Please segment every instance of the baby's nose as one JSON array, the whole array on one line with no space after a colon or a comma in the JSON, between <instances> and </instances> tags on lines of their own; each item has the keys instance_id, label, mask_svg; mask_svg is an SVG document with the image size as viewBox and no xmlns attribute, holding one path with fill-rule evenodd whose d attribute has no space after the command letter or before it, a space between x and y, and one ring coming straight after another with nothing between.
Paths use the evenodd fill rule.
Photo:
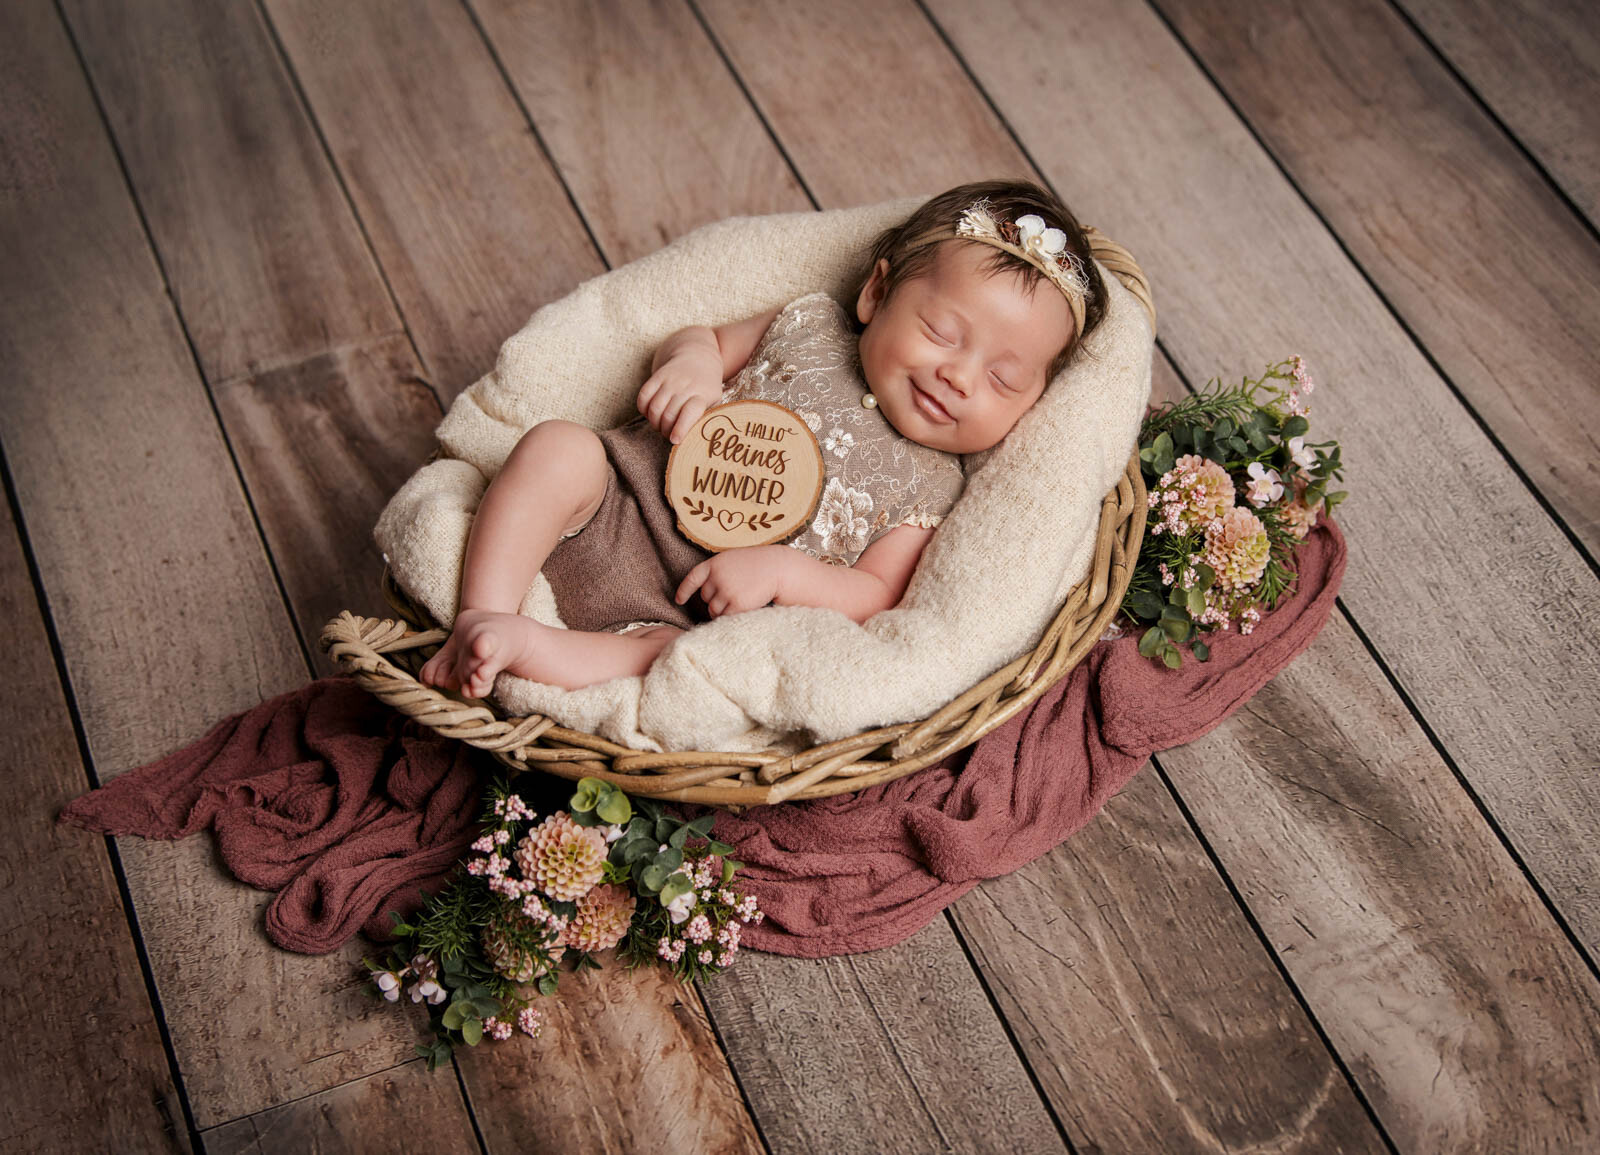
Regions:
<instances>
[{"instance_id":1,"label":"baby's nose","mask_svg":"<svg viewBox=\"0 0 1600 1155\"><path fill-rule=\"evenodd\" d=\"M973 385L973 366L962 363L952 363L946 365L942 374L944 380L948 387L965 397L970 396Z\"/></svg>"}]
</instances>

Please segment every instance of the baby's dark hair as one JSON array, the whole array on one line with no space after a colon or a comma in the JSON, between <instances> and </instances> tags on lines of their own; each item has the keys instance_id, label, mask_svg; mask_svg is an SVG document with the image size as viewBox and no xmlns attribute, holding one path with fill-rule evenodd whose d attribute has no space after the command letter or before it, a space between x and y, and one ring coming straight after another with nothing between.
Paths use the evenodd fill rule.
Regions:
<instances>
[{"instance_id":1,"label":"baby's dark hair","mask_svg":"<svg viewBox=\"0 0 1600 1155\"><path fill-rule=\"evenodd\" d=\"M963 212L978 199L987 198L995 218L1012 222L1031 213L1043 218L1047 227L1059 228L1065 234L1067 250L1079 260L1088 286L1083 332L1067 342L1048 367L1046 379L1051 380L1068 365L1085 337L1099 324L1105 313L1105 286L1094 261L1086 232L1072 213L1055 194L1033 182L1016 180L991 180L960 185L927 200L901 224L884 231L875 239L865 260L851 279L850 314L854 320L854 305L880 259L889 262L885 282L886 301L903 282L929 272L941 244L950 241L983 246L989 256L980 270L989 277L1008 270L1021 279L1021 288L1030 298L1042 281L1052 293L1058 290L1035 265L1005 250L955 235L954 229Z\"/></svg>"}]
</instances>

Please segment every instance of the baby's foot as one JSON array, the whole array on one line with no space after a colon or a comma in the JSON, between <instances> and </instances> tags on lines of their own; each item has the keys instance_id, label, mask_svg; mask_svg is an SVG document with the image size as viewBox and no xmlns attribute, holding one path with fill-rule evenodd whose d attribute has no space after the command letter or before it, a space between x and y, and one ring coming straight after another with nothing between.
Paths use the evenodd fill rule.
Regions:
<instances>
[{"instance_id":1,"label":"baby's foot","mask_svg":"<svg viewBox=\"0 0 1600 1155\"><path fill-rule=\"evenodd\" d=\"M526 662L534 650L540 624L521 615L469 609L458 614L451 634L442 647L420 670L418 678L425 683L460 692L471 698L484 698L491 692L496 675L506 668Z\"/></svg>"}]
</instances>

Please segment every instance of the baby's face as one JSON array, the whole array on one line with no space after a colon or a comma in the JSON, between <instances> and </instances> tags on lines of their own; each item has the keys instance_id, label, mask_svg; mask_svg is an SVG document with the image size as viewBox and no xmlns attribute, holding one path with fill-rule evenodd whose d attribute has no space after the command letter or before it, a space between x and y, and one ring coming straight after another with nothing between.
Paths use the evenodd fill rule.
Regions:
<instances>
[{"instance_id":1,"label":"baby's face","mask_svg":"<svg viewBox=\"0 0 1600 1155\"><path fill-rule=\"evenodd\" d=\"M1074 332L1068 301L1047 279L1039 283L1030 299L1009 271L986 277L979 269L990 251L986 245L941 244L930 272L901 283L888 301L882 298L887 261L880 261L857 301L858 316L866 326L858 341L863 374L881 412L900 433L921 444L959 454L978 452L997 444L1046 389L1046 369Z\"/></svg>"}]
</instances>

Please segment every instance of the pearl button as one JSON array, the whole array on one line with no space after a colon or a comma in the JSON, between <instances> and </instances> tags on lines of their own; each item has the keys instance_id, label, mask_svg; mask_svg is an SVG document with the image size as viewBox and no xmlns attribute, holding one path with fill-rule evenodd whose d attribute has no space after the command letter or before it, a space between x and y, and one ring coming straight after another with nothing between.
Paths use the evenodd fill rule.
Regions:
<instances>
[{"instance_id":1,"label":"pearl button","mask_svg":"<svg viewBox=\"0 0 1600 1155\"><path fill-rule=\"evenodd\" d=\"M877 407L877 398L870 392L863 395L861 400L861 404L864 408L871 409Z\"/></svg>"}]
</instances>

